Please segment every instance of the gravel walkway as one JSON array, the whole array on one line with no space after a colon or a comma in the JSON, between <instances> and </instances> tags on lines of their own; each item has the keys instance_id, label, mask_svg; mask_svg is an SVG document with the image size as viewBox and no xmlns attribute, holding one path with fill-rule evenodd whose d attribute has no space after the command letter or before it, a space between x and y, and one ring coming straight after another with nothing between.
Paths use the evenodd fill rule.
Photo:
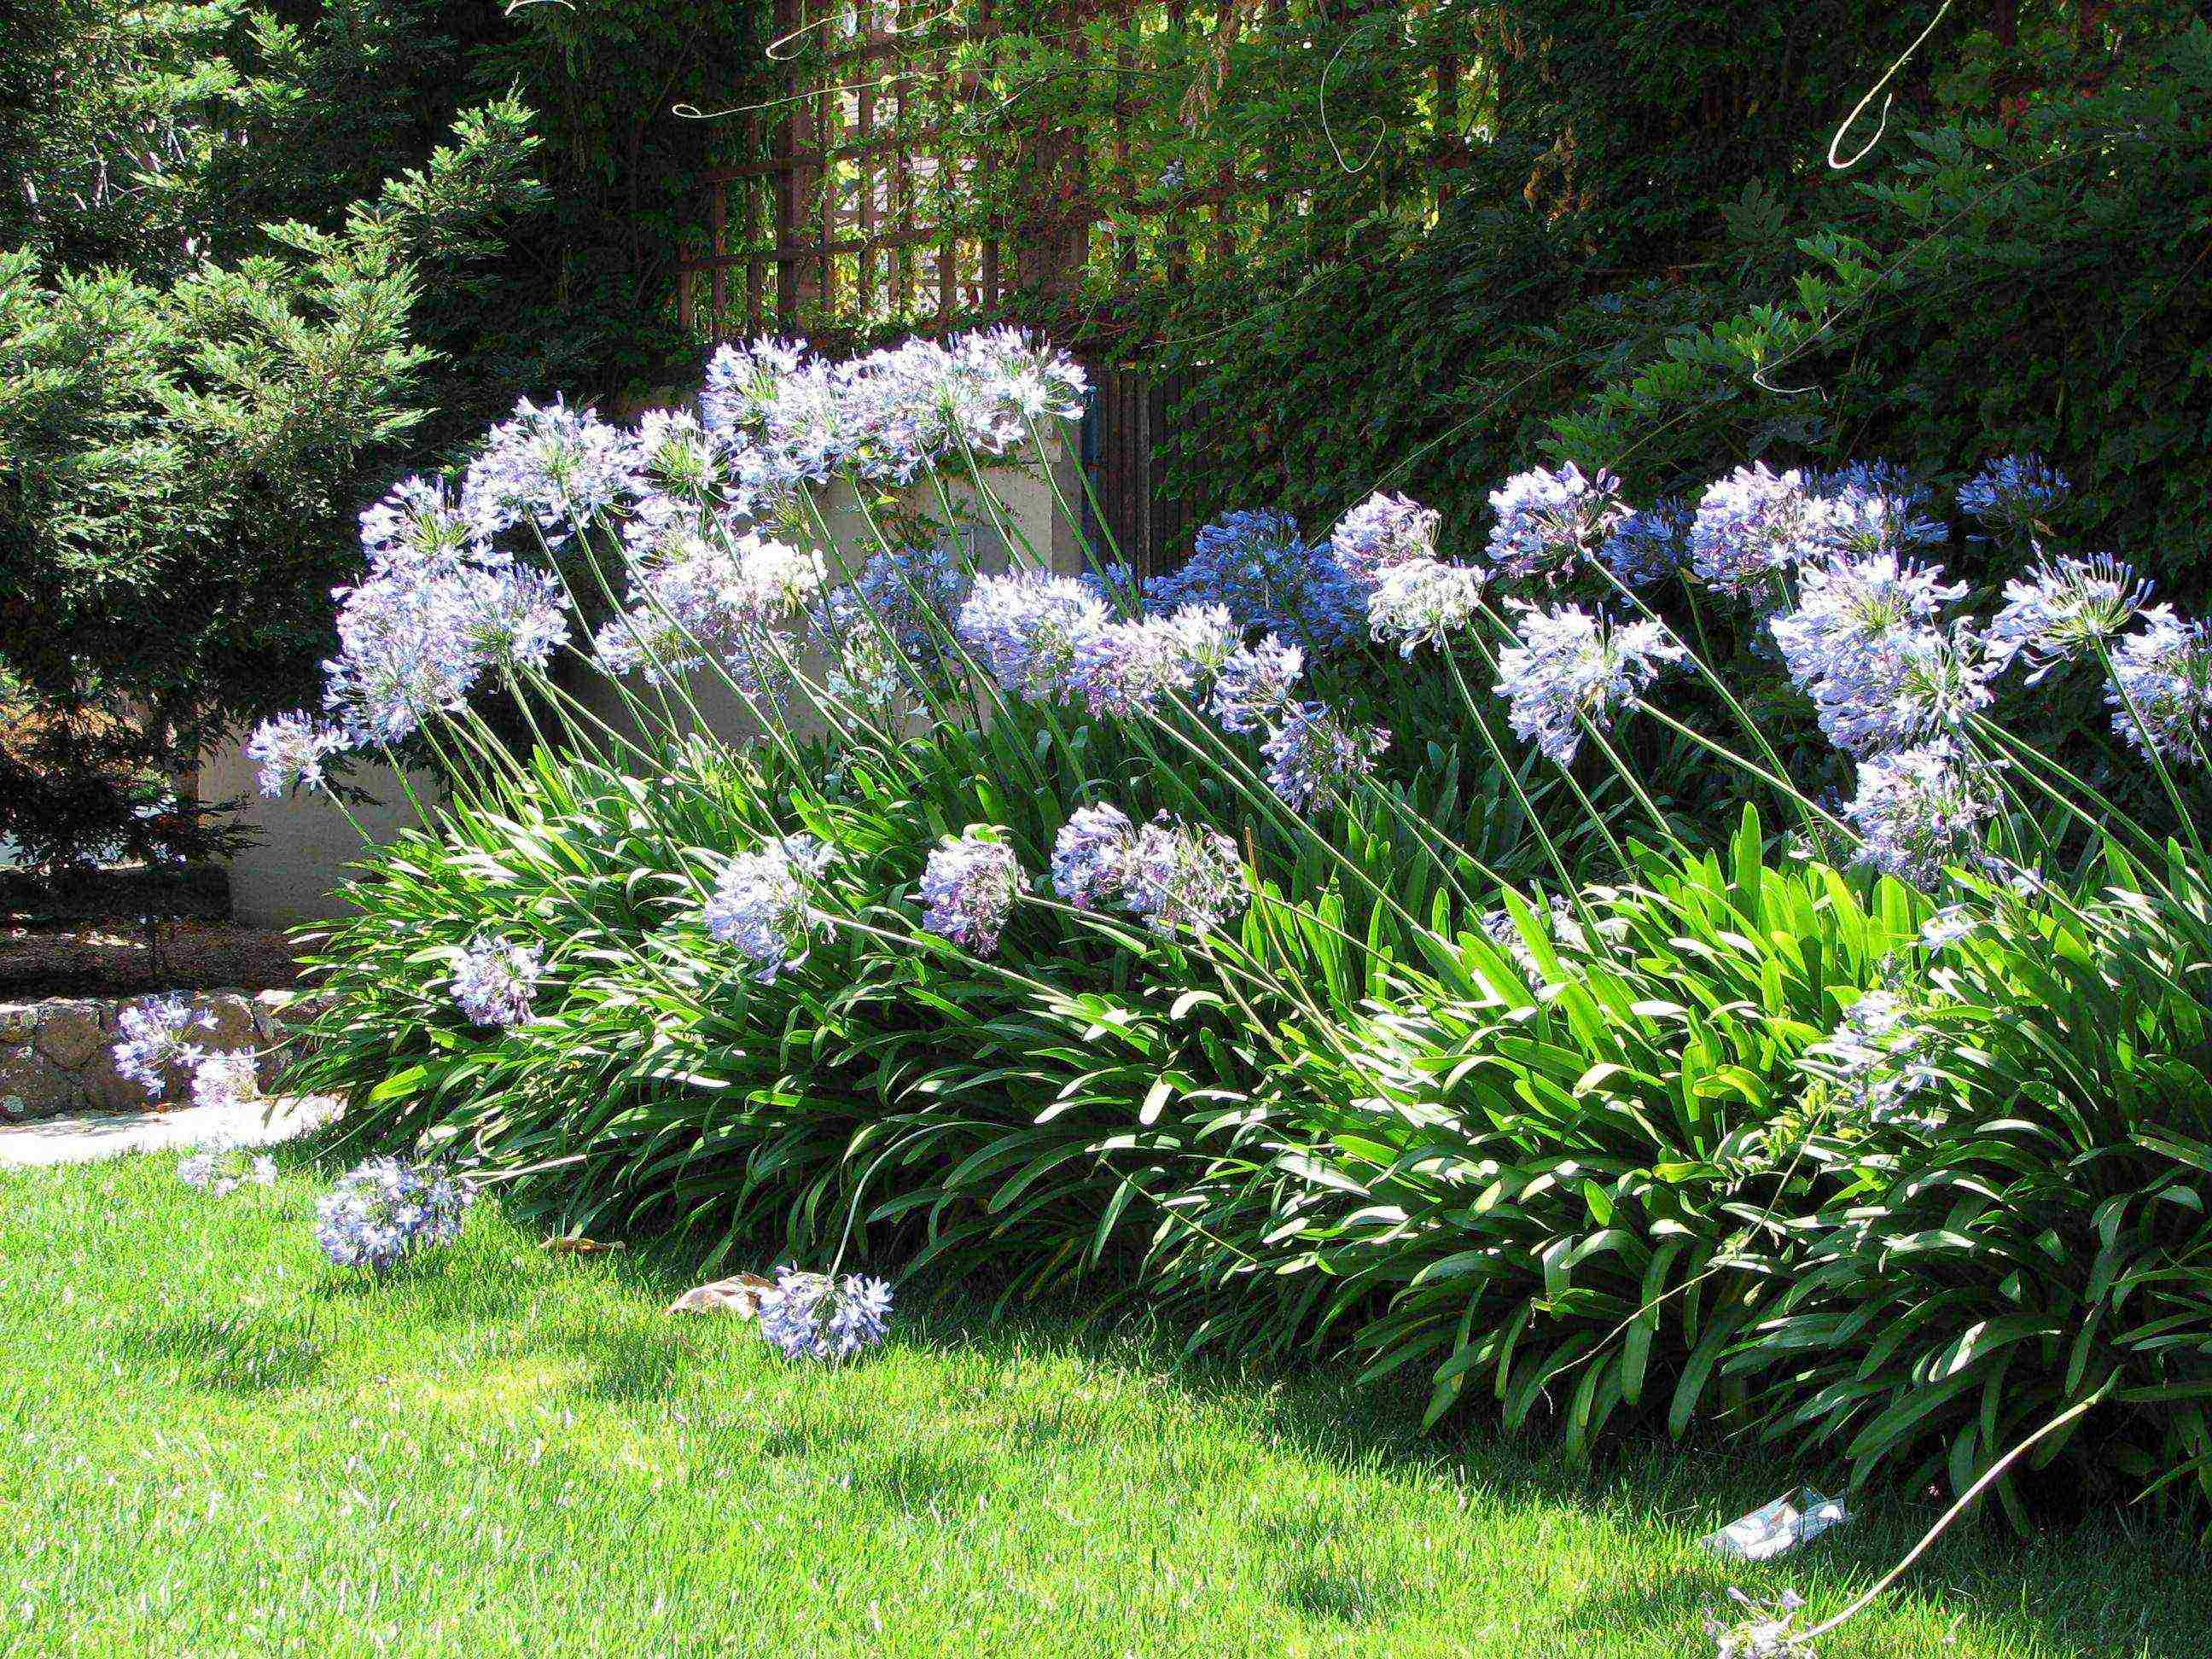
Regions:
<instances>
[{"instance_id":1,"label":"gravel walkway","mask_svg":"<svg viewBox=\"0 0 2212 1659\"><path fill-rule=\"evenodd\" d=\"M0 1126L0 1167L41 1167L88 1162L136 1152L184 1150L217 1143L261 1146L292 1139L318 1127L335 1115L337 1102L328 1097L286 1097L237 1107L183 1107L162 1112L102 1113Z\"/></svg>"}]
</instances>

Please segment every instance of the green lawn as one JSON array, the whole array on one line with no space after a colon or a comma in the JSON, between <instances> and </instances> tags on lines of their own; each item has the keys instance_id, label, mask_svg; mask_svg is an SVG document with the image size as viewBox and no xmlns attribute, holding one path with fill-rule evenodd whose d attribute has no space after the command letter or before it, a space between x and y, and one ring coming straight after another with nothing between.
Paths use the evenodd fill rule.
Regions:
<instances>
[{"instance_id":1,"label":"green lawn","mask_svg":"<svg viewBox=\"0 0 2212 1659\"><path fill-rule=\"evenodd\" d=\"M1765 1595L1792 1586L1830 1612L1887 1567L1929 1517L1921 1508L1870 1516L1766 1569L1725 1569L1691 1548L1695 1535L1788 1485L1790 1470L1655 1448L1587 1474L1487 1437L1420 1438L1389 1402L1348 1394L1330 1379L1243 1379L1175 1364L1167 1346L1048 1319L1003 1322L956 1298L902 1320L881 1356L836 1372L783 1362L739 1323L664 1316L676 1265L549 1256L485 1204L459 1247L380 1286L326 1267L309 1238L312 1176L217 1200L184 1189L166 1158L0 1179L0 1652L884 1653L1664 1655L1710 1654L1697 1613L1732 1581ZM1830 1655L2201 1654L2212 1647L2212 1588L2191 1542L2106 1524L2032 1546L1962 1529L1876 1608L1821 1646Z\"/></svg>"}]
</instances>

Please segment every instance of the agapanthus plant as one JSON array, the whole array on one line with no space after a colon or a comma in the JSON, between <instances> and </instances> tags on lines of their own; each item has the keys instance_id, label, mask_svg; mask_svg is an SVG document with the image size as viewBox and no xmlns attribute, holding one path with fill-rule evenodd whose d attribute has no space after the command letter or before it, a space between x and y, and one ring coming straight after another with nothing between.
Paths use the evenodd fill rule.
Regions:
<instances>
[{"instance_id":1,"label":"agapanthus plant","mask_svg":"<svg viewBox=\"0 0 2212 1659\"><path fill-rule=\"evenodd\" d=\"M1120 889L1121 901L1158 933L1170 933L1184 930L1201 935L1219 930L1243 911L1249 894L1246 873L1233 842L1213 828L1179 822L1163 814L1137 833L1124 867Z\"/></svg>"},{"instance_id":2,"label":"agapanthus plant","mask_svg":"<svg viewBox=\"0 0 2212 1659\"><path fill-rule=\"evenodd\" d=\"M1850 1006L1829 1036L1808 1052L1808 1068L1832 1080L1836 1087L1837 1114L1843 1125L1905 1127L1926 1132L1939 1126L1946 1115L1942 1065L1948 1044L1941 1030L1929 1023L1910 997L1886 988L1866 991Z\"/></svg>"},{"instance_id":3,"label":"agapanthus plant","mask_svg":"<svg viewBox=\"0 0 2212 1659\"><path fill-rule=\"evenodd\" d=\"M1659 624L1644 619L1616 623L1576 605L1547 608L1524 600L1516 604L1516 643L1499 652L1498 694L1510 700L1509 720L1516 734L1534 743L1549 758L1563 765L1573 761L1587 725L1602 732L1620 708L1639 696L1666 665L1684 660L1686 649Z\"/></svg>"},{"instance_id":4,"label":"agapanthus plant","mask_svg":"<svg viewBox=\"0 0 2212 1659\"><path fill-rule=\"evenodd\" d=\"M1583 559L1607 543L1627 520L1630 512L1621 498L1620 480L1603 469L1589 475L1571 463L1555 470L1534 469L1510 478L1489 497L1496 520L1486 550L1489 557L1508 578L1554 581L1571 574Z\"/></svg>"},{"instance_id":5,"label":"agapanthus plant","mask_svg":"<svg viewBox=\"0 0 2212 1659\"><path fill-rule=\"evenodd\" d=\"M1695 509L1689 532L1690 566L1699 580L1721 593L1740 600L1770 600L1778 594L1778 579L1806 558L1824 551L1820 502L1801 472L1790 470L1777 475L1761 463L1738 469L1705 490Z\"/></svg>"},{"instance_id":6,"label":"agapanthus plant","mask_svg":"<svg viewBox=\"0 0 2212 1659\"><path fill-rule=\"evenodd\" d=\"M2064 504L2070 488L2065 477L2038 455L2026 454L1999 457L1959 489L1958 506L1994 532L2019 538L2033 537L2047 527L2046 521Z\"/></svg>"},{"instance_id":7,"label":"agapanthus plant","mask_svg":"<svg viewBox=\"0 0 2212 1659\"><path fill-rule=\"evenodd\" d=\"M1364 726L1347 721L1316 701L1293 706L1262 744L1268 787L1295 811L1305 812L1334 799L1372 774L1377 761L1389 746L1391 733L1378 726Z\"/></svg>"},{"instance_id":8,"label":"agapanthus plant","mask_svg":"<svg viewBox=\"0 0 2212 1659\"><path fill-rule=\"evenodd\" d=\"M1192 556L1180 569L1147 582L1144 595L1148 610L1167 611L1188 605L1219 605L1241 628L1273 633L1311 652L1340 648L1356 641L1364 630L1367 579L1346 566L1331 544L1308 544L1292 518L1278 511L1234 511L1200 528Z\"/></svg>"},{"instance_id":9,"label":"agapanthus plant","mask_svg":"<svg viewBox=\"0 0 2212 1659\"><path fill-rule=\"evenodd\" d=\"M1906 562L1886 552L1808 567L1801 574L1799 606L1769 623L1792 678L1814 702L1822 731L1839 746L1855 754L1875 753L1951 730L1966 714L1987 704L1988 694L1975 653L1959 635L1936 626L1942 609L1965 593L1964 584L1945 584L1936 568Z\"/></svg>"},{"instance_id":10,"label":"agapanthus plant","mask_svg":"<svg viewBox=\"0 0 2212 1659\"><path fill-rule=\"evenodd\" d=\"M1330 533L1330 545L1340 568L1355 582L1370 589L1380 585L1390 573L1409 563L1435 561L1442 515L1399 494L1381 490L1348 512Z\"/></svg>"},{"instance_id":11,"label":"agapanthus plant","mask_svg":"<svg viewBox=\"0 0 2212 1659\"><path fill-rule=\"evenodd\" d=\"M702 907L700 918L711 936L734 945L756 964L751 976L763 983L773 982L781 972L804 960L814 937L828 928L813 903L811 886L830 863L833 850L811 836L799 835L774 840L756 851L734 855L718 877L714 890Z\"/></svg>"},{"instance_id":12,"label":"agapanthus plant","mask_svg":"<svg viewBox=\"0 0 2212 1659\"><path fill-rule=\"evenodd\" d=\"M1292 705L1304 665L1304 653L1271 634L1254 645L1239 648L1224 660L1215 679L1211 696L1211 712L1222 728L1231 734L1247 734L1262 730L1279 721Z\"/></svg>"},{"instance_id":13,"label":"agapanthus plant","mask_svg":"<svg viewBox=\"0 0 2212 1659\"><path fill-rule=\"evenodd\" d=\"M1165 934L1187 930L1201 935L1218 930L1241 912L1249 894L1243 866L1233 843L1218 831L1162 815L1140 829L1117 806L1100 805L1077 810L1057 836L1051 862L1053 889L1064 902L1082 911L1121 908L1144 919L1153 930Z\"/></svg>"},{"instance_id":14,"label":"agapanthus plant","mask_svg":"<svg viewBox=\"0 0 2212 1659\"><path fill-rule=\"evenodd\" d=\"M1934 886L1949 866L1980 861L1979 830L1996 812L1998 801L1990 766L1947 738L1866 760L1859 768L1857 793L1842 811L1860 839L1854 860L1917 886Z\"/></svg>"},{"instance_id":15,"label":"agapanthus plant","mask_svg":"<svg viewBox=\"0 0 2212 1659\"><path fill-rule=\"evenodd\" d=\"M2142 628L2123 638L2112 658L2112 681L2107 692L2116 731L2130 744L2174 763L2196 765L2204 760L2208 736L2212 736L2212 623L2183 621L2166 605L2144 612Z\"/></svg>"},{"instance_id":16,"label":"agapanthus plant","mask_svg":"<svg viewBox=\"0 0 2212 1659\"><path fill-rule=\"evenodd\" d=\"M1477 568L1445 563L1433 559L1415 559L1386 571L1369 601L1368 617L1371 636L1379 643L1394 643L1402 656L1412 657L1422 645L1440 647L1450 637L1468 629L1479 616L1488 575Z\"/></svg>"},{"instance_id":17,"label":"agapanthus plant","mask_svg":"<svg viewBox=\"0 0 2212 1659\"><path fill-rule=\"evenodd\" d=\"M257 768L257 784L264 796L279 797L296 787L318 787L325 781L323 761L345 745L342 733L316 723L304 713L295 712L275 716L255 727L246 744L246 754Z\"/></svg>"},{"instance_id":18,"label":"agapanthus plant","mask_svg":"<svg viewBox=\"0 0 2212 1659\"><path fill-rule=\"evenodd\" d=\"M1993 662L2001 668L2020 659L2029 665L2028 684L2036 683L2061 664L2075 659L2117 639L2147 605L2154 588L2124 563L2106 555L2086 556L2039 556L2025 576L2007 580L2004 605L1990 622L1986 634Z\"/></svg>"}]
</instances>

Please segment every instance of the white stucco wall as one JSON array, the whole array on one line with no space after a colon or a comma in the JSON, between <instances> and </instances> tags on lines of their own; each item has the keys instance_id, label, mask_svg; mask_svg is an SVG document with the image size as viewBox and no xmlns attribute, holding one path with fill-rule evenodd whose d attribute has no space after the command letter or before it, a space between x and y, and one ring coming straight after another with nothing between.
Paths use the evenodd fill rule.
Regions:
<instances>
[{"instance_id":1,"label":"white stucco wall","mask_svg":"<svg viewBox=\"0 0 2212 1659\"><path fill-rule=\"evenodd\" d=\"M255 836L229 862L234 917L244 925L278 927L325 919L341 911L336 889L362 848L361 836L337 805L325 795L299 791L279 799L264 799L256 790L252 768L234 744L205 757L199 771L198 795L204 802L235 804L235 819ZM1085 568L1079 532L1058 511L1052 486L1035 469L994 476L992 483L1018 542L1024 541L1054 569L1073 574ZM373 838L381 841L415 820L416 812L393 771L381 766L362 768L352 780L374 799L352 810ZM759 735L752 717L717 678L703 674L688 689L712 732L730 742L745 741ZM860 544L864 559L869 535L848 491L838 490L824 502L824 518L847 546ZM635 728L611 687L586 686L582 699L618 731ZM985 523L975 532L971 544L982 568L1003 568L1007 557L1004 541ZM1082 483L1064 443L1054 460L1060 489L1072 506L1078 505ZM974 507L977 520L988 520L971 484L947 489L957 507ZM417 775L415 787L426 801L432 781ZM933 492L922 492L916 504L934 507Z\"/></svg>"},{"instance_id":2,"label":"white stucco wall","mask_svg":"<svg viewBox=\"0 0 2212 1659\"><path fill-rule=\"evenodd\" d=\"M340 808L325 793L301 791L272 800L258 794L252 766L235 744L207 757L198 772L198 794L203 802L235 805L234 819L256 837L228 861L234 919L245 926L276 927L327 919L341 911L334 891L363 846L362 836ZM372 838L384 840L416 820L396 772L381 765L360 768L350 781L374 797L350 808ZM435 786L431 779L418 773L412 781L427 804Z\"/></svg>"}]
</instances>

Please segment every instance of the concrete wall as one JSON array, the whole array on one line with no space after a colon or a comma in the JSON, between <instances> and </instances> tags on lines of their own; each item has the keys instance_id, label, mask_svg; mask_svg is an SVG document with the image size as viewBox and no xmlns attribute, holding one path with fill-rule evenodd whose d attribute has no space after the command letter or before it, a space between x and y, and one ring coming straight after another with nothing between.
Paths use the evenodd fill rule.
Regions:
<instances>
[{"instance_id":1,"label":"concrete wall","mask_svg":"<svg viewBox=\"0 0 2212 1659\"><path fill-rule=\"evenodd\" d=\"M199 770L198 796L204 802L237 804L236 818L256 839L229 860L233 920L249 927L285 927L330 918L342 909L335 890L362 846L360 835L342 810L325 794L300 792L273 800L258 795L251 764L234 744L207 757ZM1004 509L1011 538L1056 570L1073 574L1085 568L1080 538L1057 507L1052 483L1032 468L994 476L991 487ZM416 811L390 768L362 767L352 781L374 798L352 810L374 840L385 840L416 820ZM751 716L716 677L700 675L687 690L714 734L733 743L756 738L759 729ZM978 521L969 540L981 568L1003 568L1007 560L1006 538L992 527L971 484L947 488L957 509L970 511ZM865 550L872 541L849 490L839 488L824 499L823 516L842 543ZM582 689L583 700L617 730L635 730L613 689L599 684ZM1079 509L1080 476L1065 443L1055 454L1054 477L1065 500ZM415 775L416 792L428 803L434 785L428 776ZM934 509L934 491L916 491L916 506Z\"/></svg>"}]
</instances>

